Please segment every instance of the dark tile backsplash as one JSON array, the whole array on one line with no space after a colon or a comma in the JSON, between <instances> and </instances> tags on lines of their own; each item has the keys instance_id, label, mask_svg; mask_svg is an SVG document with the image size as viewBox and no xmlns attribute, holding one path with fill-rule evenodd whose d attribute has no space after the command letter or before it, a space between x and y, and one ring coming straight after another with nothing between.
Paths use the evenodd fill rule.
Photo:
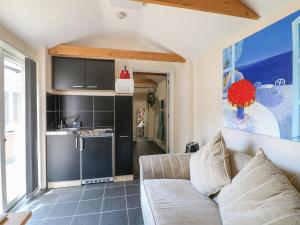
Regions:
<instances>
[{"instance_id":1,"label":"dark tile backsplash","mask_svg":"<svg viewBox=\"0 0 300 225\"><path fill-rule=\"evenodd\" d=\"M114 124L114 112L96 112L95 110L94 115L94 127L97 128L109 127L112 124Z\"/></svg>"},{"instance_id":2,"label":"dark tile backsplash","mask_svg":"<svg viewBox=\"0 0 300 225\"><path fill-rule=\"evenodd\" d=\"M114 111L114 97L112 96L95 96L94 99L94 111Z\"/></svg>"},{"instance_id":3,"label":"dark tile backsplash","mask_svg":"<svg viewBox=\"0 0 300 225\"><path fill-rule=\"evenodd\" d=\"M47 93L47 129L49 130L57 128L62 119L67 127L72 127L72 121L81 121L81 128L95 128L114 127L114 96L85 96L55 95Z\"/></svg>"},{"instance_id":4,"label":"dark tile backsplash","mask_svg":"<svg viewBox=\"0 0 300 225\"><path fill-rule=\"evenodd\" d=\"M60 119L64 121L67 126L68 127L72 127L73 120L74 121L81 121L81 127L86 128L93 128L93 111L88 112L76 111L61 111L60 114Z\"/></svg>"},{"instance_id":5,"label":"dark tile backsplash","mask_svg":"<svg viewBox=\"0 0 300 225\"><path fill-rule=\"evenodd\" d=\"M57 126L59 122L59 112L48 111L47 114L47 129L50 130L48 129L53 129L57 128Z\"/></svg>"},{"instance_id":6,"label":"dark tile backsplash","mask_svg":"<svg viewBox=\"0 0 300 225\"><path fill-rule=\"evenodd\" d=\"M47 112L52 111L52 112L59 111L59 96L55 95L54 95L47 93L46 99L47 105Z\"/></svg>"},{"instance_id":7,"label":"dark tile backsplash","mask_svg":"<svg viewBox=\"0 0 300 225\"><path fill-rule=\"evenodd\" d=\"M61 106L60 110L73 111L93 111L93 96L60 96L61 101L60 108Z\"/></svg>"}]
</instances>

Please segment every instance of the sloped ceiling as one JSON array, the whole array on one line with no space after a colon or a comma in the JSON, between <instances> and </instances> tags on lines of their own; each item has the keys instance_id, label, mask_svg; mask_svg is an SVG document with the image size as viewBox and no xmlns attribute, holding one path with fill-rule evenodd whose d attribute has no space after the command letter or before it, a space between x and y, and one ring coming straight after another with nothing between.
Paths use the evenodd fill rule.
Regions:
<instances>
[{"instance_id":1,"label":"sloped ceiling","mask_svg":"<svg viewBox=\"0 0 300 225\"><path fill-rule=\"evenodd\" d=\"M121 39L125 39L137 43L138 48L152 49L158 51L175 52L187 58L193 58L200 57L209 47L214 45L220 38L225 38L249 26L254 25L257 21L190 10L159 6L150 4L142 5L135 3L131 3L126 0L28 0L24 1L16 0L0 0L0 25L25 41L35 48L43 46L50 47L63 43L81 43L86 45L90 43L97 45L97 39L112 37L116 40ZM244 2L256 11L262 18L288 3L298 0L245 0ZM128 15L123 19L117 19L117 13L121 11ZM120 43L119 40L114 43Z\"/></svg>"}]
</instances>

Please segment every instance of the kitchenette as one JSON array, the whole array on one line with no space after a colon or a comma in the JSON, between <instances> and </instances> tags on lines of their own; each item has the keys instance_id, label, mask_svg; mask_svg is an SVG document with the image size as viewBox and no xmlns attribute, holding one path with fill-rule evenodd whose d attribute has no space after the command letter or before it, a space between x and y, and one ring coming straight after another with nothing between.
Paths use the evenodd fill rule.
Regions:
<instances>
[{"instance_id":1,"label":"kitchenette","mask_svg":"<svg viewBox=\"0 0 300 225\"><path fill-rule=\"evenodd\" d=\"M53 188L105 182L112 182L117 179L132 179L133 167L132 100L132 94L131 79L123 80L115 79L115 60L58 57L54 56L52 59L52 85L53 93L47 93L47 121L46 144L47 180L48 188ZM103 91L110 91L111 95L102 96ZM76 95L69 94L72 90L76 91ZM88 90L93 90L93 95L89 95Z\"/></svg>"}]
</instances>

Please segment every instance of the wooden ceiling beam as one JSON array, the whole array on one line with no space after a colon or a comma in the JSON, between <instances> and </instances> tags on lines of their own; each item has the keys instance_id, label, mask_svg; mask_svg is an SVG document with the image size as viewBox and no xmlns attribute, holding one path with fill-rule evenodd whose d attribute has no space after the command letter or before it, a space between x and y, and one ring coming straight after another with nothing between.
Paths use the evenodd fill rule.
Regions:
<instances>
[{"instance_id":1,"label":"wooden ceiling beam","mask_svg":"<svg viewBox=\"0 0 300 225\"><path fill-rule=\"evenodd\" d=\"M259 19L260 17L257 13L245 4L240 0L133 0L135 1L145 3L157 4L159 5L175 7L208 12L220 14L232 16L245 18L252 19Z\"/></svg>"},{"instance_id":2,"label":"wooden ceiling beam","mask_svg":"<svg viewBox=\"0 0 300 225\"><path fill-rule=\"evenodd\" d=\"M134 78L134 83L139 84L158 84L156 82L150 79L138 79Z\"/></svg>"},{"instance_id":3,"label":"wooden ceiling beam","mask_svg":"<svg viewBox=\"0 0 300 225\"><path fill-rule=\"evenodd\" d=\"M143 76L167 76L167 74L165 73L157 73L143 72L133 72L134 77Z\"/></svg>"},{"instance_id":4,"label":"wooden ceiling beam","mask_svg":"<svg viewBox=\"0 0 300 225\"><path fill-rule=\"evenodd\" d=\"M58 45L48 49L48 54L54 56L70 57L87 58L92 58L115 59L121 59L144 60L156 61L173 62L184 63L187 61L183 57L177 54L173 53L162 53L154 52L138 51L128 50L114 49L100 48L80 46L68 45Z\"/></svg>"}]
</instances>

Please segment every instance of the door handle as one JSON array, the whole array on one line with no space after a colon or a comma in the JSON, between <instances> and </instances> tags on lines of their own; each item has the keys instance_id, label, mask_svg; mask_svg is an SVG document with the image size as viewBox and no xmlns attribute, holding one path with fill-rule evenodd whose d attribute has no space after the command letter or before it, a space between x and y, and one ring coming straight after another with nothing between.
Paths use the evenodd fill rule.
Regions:
<instances>
[{"instance_id":1,"label":"door handle","mask_svg":"<svg viewBox=\"0 0 300 225\"><path fill-rule=\"evenodd\" d=\"M79 85L75 85L71 87L75 88L83 88L83 86Z\"/></svg>"},{"instance_id":2,"label":"door handle","mask_svg":"<svg viewBox=\"0 0 300 225\"><path fill-rule=\"evenodd\" d=\"M75 146L77 150L78 147L78 138L76 137L75 142Z\"/></svg>"},{"instance_id":3,"label":"door handle","mask_svg":"<svg viewBox=\"0 0 300 225\"><path fill-rule=\"evenodd\" d=\"M130 136L126 135L128 136L120 136L120 138L128 138Z\"/></svg>"}]
</instances>

